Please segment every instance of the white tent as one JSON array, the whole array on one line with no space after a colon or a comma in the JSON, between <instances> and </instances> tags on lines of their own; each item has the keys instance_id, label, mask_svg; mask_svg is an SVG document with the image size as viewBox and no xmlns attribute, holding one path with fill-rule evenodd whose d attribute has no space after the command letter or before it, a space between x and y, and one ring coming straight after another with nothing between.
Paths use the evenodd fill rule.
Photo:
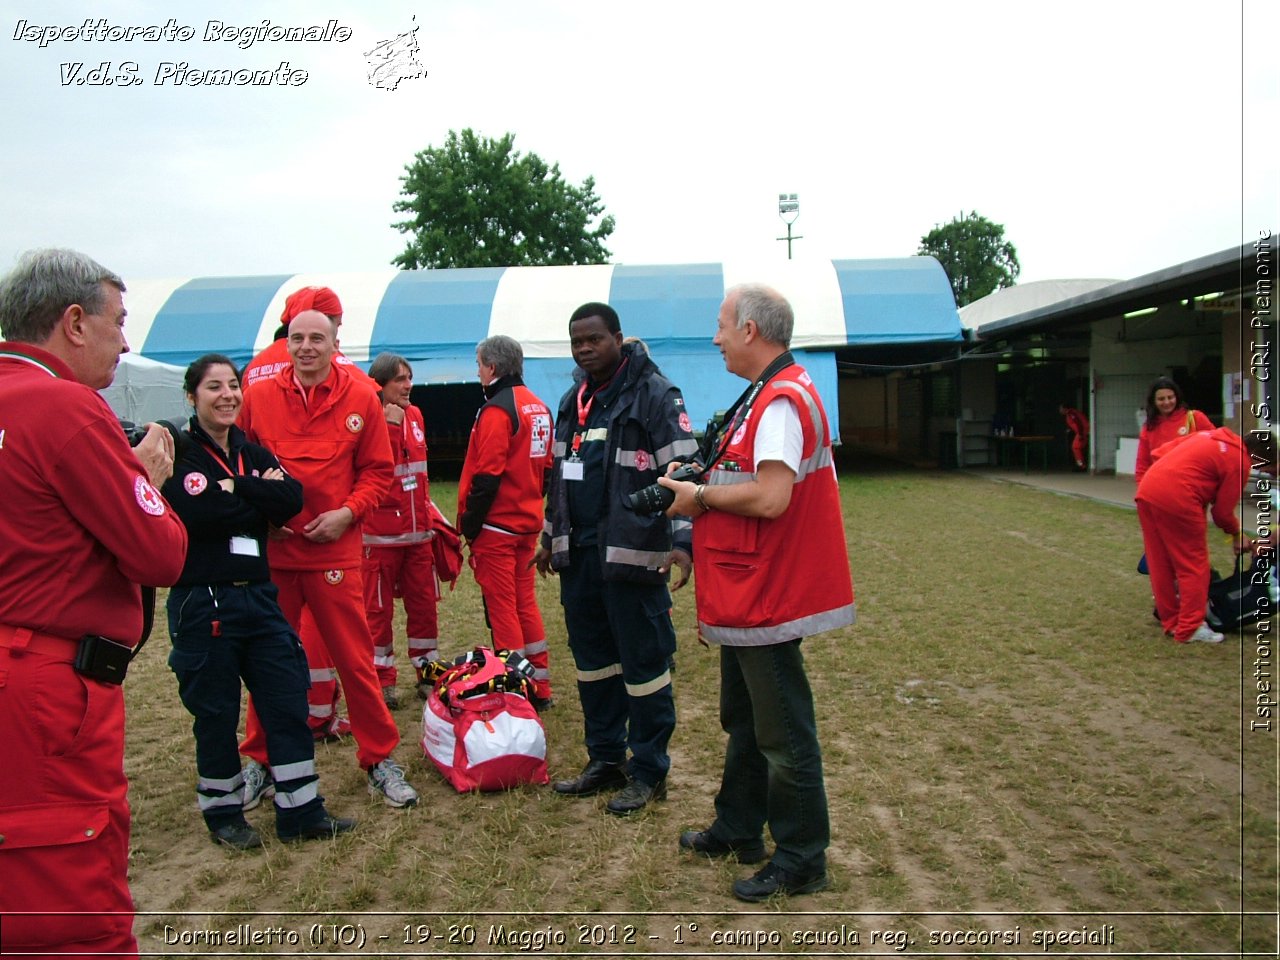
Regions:
<instances>
[{"instance_id":1,"label":"white tent","mask_svg":"<svg viewBox=\"0 0 1280 960\"><path fill-rule=\"evenodd\" d=\"M156 361L134 353L122 355L112 384L100 392L119 418L137 423L166 419L185 421L191 412L186 402L182 386L185 368Z\"/></svg>"}]
</instances>

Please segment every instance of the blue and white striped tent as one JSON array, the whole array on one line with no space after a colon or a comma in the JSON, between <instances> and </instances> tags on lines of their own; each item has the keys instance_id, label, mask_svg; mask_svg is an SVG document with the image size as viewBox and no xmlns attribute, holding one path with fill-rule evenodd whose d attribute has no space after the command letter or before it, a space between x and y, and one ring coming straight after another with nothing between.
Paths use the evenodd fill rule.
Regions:
<instances>
[{"instance_id":1,"label":"blue and white striped tent","mask_svg":"<svg viewBox=\"0 0 1280 960\"><path fill-rule=\"evenodd\" d=\"M568 347L567 318L578 305L590 301L607 301L620 313L624 334L643 339L663 371L684 391L690 416L697 425L730 403L746 384L727 372L711 340L725 289L745 281L769 283L789 298L797 316L792 345L824 397L838 437L835 349L852 345L899 344L961 340L961 328L947 277L934 258L779 262L768 264L611 265L490 268L198 278L166 281L128 281L126 334L134 351L162 363L184 365L206 352L223 352L242 365L271 341L288 294L305 285L326 285L337 291L345 309L339 344L348 357L364 366L381 351L396 352L411 360L417 385L475 381L474 347L484 337L501 332L522 342L526 356L525 383L552 405L569 386L574 365Z\"/></svg>"}]
</instances>

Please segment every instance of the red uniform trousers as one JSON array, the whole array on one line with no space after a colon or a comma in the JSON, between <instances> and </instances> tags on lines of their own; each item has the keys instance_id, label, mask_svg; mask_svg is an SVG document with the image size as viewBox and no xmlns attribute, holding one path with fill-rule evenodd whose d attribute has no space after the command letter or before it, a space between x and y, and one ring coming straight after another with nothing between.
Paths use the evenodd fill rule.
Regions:
<instances>
[{"instance_id":1,"label":"red uniform trousers","mask_svg":"<svg viewBox=\"0 0 1280 960\"><path fill-rule=\"evenodd\" d=\"M308 723L313 735L318 739L331 732L338 717L338 705L341 695L336 672L330 661L328 667L316 668L309 658L309 670L310 686L308 692L309 713ZM323 644L323 639L309 608L304 605L300 622L295 628L305 652L318 644ZM247 740L241 744L240 753L258 759L257 739L253 742L255 753L250 754L246 748ZM248 714L258 723L251 695L248 704Z\"/></svg>"},{"instance_id":2,"label":"red uniform trousers","mask_svg":"<svg viewBox=\"0 0 1280 960\"><path fill-rule=\"evenodd\" d=\"M357 761L366 770L390 756L399 742L398 728L383 700L370 655L372 643L364 613L360 570L352 568L339 571L272 570L272 579L278 588L280 608L291 625L298 629L305 606L313 618L319 633L298 631L313 675L336 670L345 690L352 733L357 745ZM265 735L251 704L240 752L265 765L267 761ZM309 700L314 714L317 705L327 707L331 716L337 696L336 683L318 683L313 679Z\"/></svg>"},{"instance_id":3,"label":"red uniform trousers","mask_svg":"<svg viewBox=\"0 0 1280 960\"><path fill-rule=\"evenodd\" d=\"M1087 440L1087 434L1082 434L1078 433L1073 435L1071 446L1072 455L1077 466L1082 468L1086 467Z\"/></svg>"},{"instance_id":4,"label":"red uniform trousers","mask_svg":"<svg viewBox=\"0 0 1280 960\"><path fill-rule=\"evenodd\" d=\"M551 698L548 653L545 631L535 594L535 573L532 564L539 537L538 533L513 535L485 528L470 544L469 564L480 587L495 650L510 650L522 653L533 665L535 670L534 695L544 699Z\"/></svg>"},{"instance_id":5,"label":"red uniform trousers","mask_svg":"<svg viewBox=\"0 0 1280 960\"><path fill-rule=\"evenodd\" d=\"M1205 619L1210 575L1208 548L1206 540L1207 525L1203 506L1171 510L1138 499L1136 505L1142 531L1152 590L1158 615L1166 632L1171 633L1176 641L1185 643Z\"/></svg>"},{"instance_id":6,"label":"red uniform trousers","mask_svg":"<svg viewBox=\"0 0 1280 960\"><path fill-rule=\"evenodd\" d=\"M130 816L123 765L125 722L123 688L83 678L72 667L76 645L70 640L0 626L0 740L5 746L5 774L0 780L0 934L5 955L25 950L80 956L112 952L137 957L138 946L132 932L134 908L127 881ZM15 911L109 911L107 915L15 916Z\"/></svg>"},{"instance_id":7,"label":"red uniform trousers","mask_svg":"<svg viewBox=\"0 0 1280 960\"><path fill-rule=\"evenodd\" d=\"M395 686L397 679L394 649L394 597L398 588L402 597L407 619L407 653L416 670L417 680L422 681L425 662L438 658L437 588L431 541L399 546L366 546L362 572L366 616L373 641L373 661L381 687Z\"/></svg>"}]
</instances>

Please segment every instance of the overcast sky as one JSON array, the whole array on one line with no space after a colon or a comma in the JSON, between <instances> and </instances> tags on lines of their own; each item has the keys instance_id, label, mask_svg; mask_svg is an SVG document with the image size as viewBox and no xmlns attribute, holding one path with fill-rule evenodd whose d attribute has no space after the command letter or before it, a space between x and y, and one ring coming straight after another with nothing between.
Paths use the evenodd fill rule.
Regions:
<instances>
[{"instance_id":1,"label":"overcast sky","mask_svg":"<svg viewBox=\"0 0 1280 960\"><path fill-rule=\"evenodd\" d=\"M608 243L615 261L636 264L785 258L777 194L799 194L796 258L907 257L930 228L972 209L1003 225L1023 264L1022 281L1082 277L1128 278L1255 239L1259 229L1280 230L1277 57L1280 47L1280 3L1084 0L1068 5L988 0L893 3L533 0L409 0L249 3L5 0L0 32L0 270L32 246L75 246L129 279L384 269L405 244L391 208L412 155L466 126L495 139L507 132L577 183L589 175L618 226ZM119 28L175 23L195 31L191 40L24 40L19 28L82 26L86 17ZM366 51L415 27L425 75L385 91L371 85ZM308 74L301 86L175 86L157 76L170 68L275 70L285 61ZM275 27L338 24L352 32L346 41L232 43L205 39L210 21L253 28L267 16ZM81 77L106 60L111 74L139 80L129 86L62 83L78 62Z\"/></svg>"}]
</instances>

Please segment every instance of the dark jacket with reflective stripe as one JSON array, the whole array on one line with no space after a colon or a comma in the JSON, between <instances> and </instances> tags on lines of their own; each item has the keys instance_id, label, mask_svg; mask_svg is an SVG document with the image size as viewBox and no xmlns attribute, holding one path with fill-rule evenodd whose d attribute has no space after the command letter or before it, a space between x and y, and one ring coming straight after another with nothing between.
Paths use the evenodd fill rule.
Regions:
<instances>
[{"instance_id":1,"label":"dark jacket with reflective stripe","mask_svg":"<svg viewBox=\"0 0 1280 960\"><path fill-rule=\"evenodd\" d=\"M679 389L664 377L641 343L631 342L622 346L625 380L621 390L606 409L608 430L605 468L606 510L597 532L604 579L662 583L668 575L659 572L673 546L691 551L691 530L688 520L671 521L662 514L646 517L635 513L627 503L629 495L655 482L671 460L691 457L698 450ZM576 370L574 386L561 397L555 428L555 462L548 491L543 546L551 551L553 569L568 567L570 526L567 484L561 468L577 428L577 393L585 372Z\"/></svg>"}]
</instances>

